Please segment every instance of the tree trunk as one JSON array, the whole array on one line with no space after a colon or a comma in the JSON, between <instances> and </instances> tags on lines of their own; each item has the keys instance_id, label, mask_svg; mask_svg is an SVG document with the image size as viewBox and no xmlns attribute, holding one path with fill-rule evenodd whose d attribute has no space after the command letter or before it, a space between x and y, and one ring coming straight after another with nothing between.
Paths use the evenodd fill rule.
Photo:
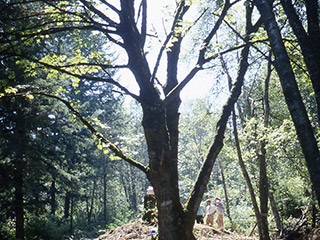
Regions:
<instances>
[{"instance_id":1,"label":"tree trunk","mask_svg":"<svg viewBox=\"0 0 320 240\"><path fill-rule=\"evenodd\" d=\"M227 188L225 180L224 171L221 163L219 160L219 166L221 174L223 186L225 197L225 202L227 217L228 217L230 221L232 226L234 225L232 224L234 224L232 219L231 216L229 204L229 201Z\"/></svg>"},{"instance_id":2,"label":"tree trunk","mask_svg":"<svg viewBox=\"0 0 320 240\"><path fill-rule=\"evenodd\" d=\"M103 169L103 215L104 223L106 226L108 222L107 211L107 181L106 168L106 164L105 162Z\"/></svg>"},{"instance_id":3,"label":"tree trunk","mask_svg":"<svg viewBox=\"0 0 320 240\"><path fill-rule=\"evenodd\" d=\"M266 165L266 157L265 159L266 153L265 149L265 145L262 141L261 146L261 150L262 152L260 156L258 156L259 166L260 170L259 185L260 201L261 221L261 230L262 238L260 235L260 239L268 240L270 239L269 235L268 222L267 217L268 219L268 185Z\"/></svg>"},{"instance_id":4,"label":"tree trunk","mask_svg":"<svg viewBox=\"0 0 320 240\"><path fill-rule=\"evenodd\" d=\"M56 193L55 180L53 180L51 184L50 190L51 196L50 202L51 204L51 214L54 215L55 215L56 211Z\"/></svg>"},{"instance_id":5,"label":"tree trunk","mask_svg":"<svg viewBox=\"0 0 320 240\"><path fill-rule=\"evenodd\" d=\"M74 197L72 196L70 196L71 200L70 198L71 203L70 216L70 228L69 230L71 235L73 232L73 214L74 210L73 212L74 206Z\"/></svg>"},{"instance_id":6,"label":"tree trunk","mask_svg":"<svg viewBox=\"0 0 320 240\"><path fill-rule=\"evenodd\" d=\"M64 217L66 220L69 216L70 212L70 206L71 194L68 190L66 193L65 199L64 210Z\"/></svg>"},{"instance_id":7,"label":"tree trunk","mask_svg":"<svg viewBox=\"0 0 320 240\"><path fill-rule=\"evenodd\" d=\"M131 189L131 194L130 199L131 207L136 213L137 209L137 202L136 185L136 174L134 167L130 165L129 167L130 169L130 173L131 185L130 183Z\"/></svg>"},{"instance_id":8,"label":"tree trunk","mask_svg":"<svg viewBox=\"0 0 320 240\"><path fill-rule=\"evenodd\" d=\"M235 111L233 106L232 117L233 127L233 131L234 135L236 148L240 167L248 188L253 206L256 218L260 239L264 239L263 236L263 222L261 214L256 198L252 184L249 175L247 171L243 160L242 155L240 144L238 136L236 117ZM255 31L259 27L261 23L257 22L255 26L252 26L251 22L252 12L252 8L253 7L248 4L246 7L246 17L247 19L246 24L247 33L249 34ZM232 83L232 79L229 73L228 67L227 66L223 58L221 58L222 66L228 77L229 90L230 89L231 90ZM247 44L249 42L249 38L247 34L246 40ZM242 59L243 61L243 57L242 55ZM248 57L247 55L246 58Z\"/></svg>"},{"instance_id":9,"label":"tree trunk","mask_svg":"<svg viewBox=\"0 0 320 240\"><path fill-rule=\"evenodd\" d=\"M159 108L157 112L155 108L151 109L147 107L144 108L144 113L143 124L148 145L148 149L150 161L150 171L146 173L153 187L157 201L158 216L158 224L159 240L194 240L193 231L193 226L195 218L195 215L189 215L185 213L180 202L179 190L178 186L177 149L178 121L179 115L177 110L178 106L176 104L169 106L165 111ZM181 103L178 100L178 105Z\"/></svg>"},{"instance_id":10,"label":"tree trunk","mask_svg":"<svg viewBox=\"0 0 320 240\"><path fill-rule=\"evenodd\" d=\"M184 85L197 73L205 62L205 54L206 48L201 49L197 65L180 84L177 78L177 69L180 51L181 43L183 37L181 31L176 31L176 23L172 31L174 34L174 40L170 46L170 51L167 51L167 83L163 88L166 99L163 101L155 85L154 75L151 73L143 51L143 36L139 34L134 21L134 10L133 1L129 1L121 0L121 7L119 31L123 41L123 45L128 55L128 65L134 76L140 88L140 94L139 98L143 111L143 116L142 123L148 148L149 160L149 167L146 172L147 176L153 187L157 201L158 215L158 228L160 240L194 240L193 229L196 213L206 188L215 161L223 145L223 141L226 125L234 104L239 97L245 73L248 66L247 61L249 46L245 47L241 54L243 58L240 65L238 77L230 97L227 103L223 108L223 112L217 126L217 133L208 155L200 171L199 176L184 210L180 202L178 182L178 137L179 113L180 99L179 94ZM183 20L183 16L189 7L184 0L179 2L175 15L175 20L178 22ZM205 45L208 45L210 40L222 21L222 17L219 20L205 41ZM226 4L222 15L225 16L227 10L230 6L230 2L226 0Z\"/></svg>"},{"instance_id":11,"label":"tree trunk","mask_svg":"<svg viewBox=\"0 0 320 240\"><path fill-rule=\"evenodd\" d=\"M170 103L164 107L160 106L158 108L156 103L152 103L152 106L142 104L144 114L143 121L143 125L148 146L149 158L151 172L147 175L154 188L155 194L157 200L159 240L194 240L193 227L196 216L184 211L183 207L180 202L178 182L178 145L179 133L178 129L179 121L179 109L181 102L179 95L176 95ZM180 51L180 46L182 38L178 37L178 41L173 44L170 51L167 52L167 83L164 87L164 94L167 95L178 85L177 72L177 68Z\"/></svg>"},{"instance_id":12,"label":"tree trunk","mask_svg":"<svg viewBox=\"0 0 320 240\"><path fill-rule=\"evenodd\" d=\"M307 166L310 176L317 198L319 205L320 203L320 156L317 144L309 118L296 82L294 73L282 39L281 33L274 16L270 2L266 0L254 0L254 3L257 7L261 15L268 35L272 50L275 56L274 65L278 73L287 105L294 124L301 147L306 160Z\"/></svg>"},{"instance_id":13,"label":"tree trunk","mask_svg":"<svg viewBox=\"0 0 320 240\"><path fill-rule=\"evenodd\" d=\"M15 184L15 205L16 225L16 234L15 232L16 239L21 240L25 239L24 238L24 217L23 196L23 161L22 156L18 153L14 162L15 166L14 182Z\"/></svg>"},{"instance_id":14,"label":"tree trunk","mask_svg":"<svg viewBox=\"0 0 320 240\"><path fill-rule=\"evenodd\" d=\"M25 139L26 139L24 122L22 117L21 121L17 122L17 146L15 150L14 163L15 174L14 175L14 181L15 193L14 191L15 199L15 206L14 206L16 218L16 231L15 235L18 240L23 240L25 236L24 235L24 206L23 183L24 164L25 166L24 159ZM23 111L18 115L23 116Z\"/></svg>"},{"instance_id":15,"label":"tree trunk","mask_svg":"<svg viewBox=\"0 0 320 240\"><path fill-rule=\"evenodd\" d=\"M237 128L236 121L236 115L234 111L233 112L232 116L233 126L233 130L238 158L239 163L242 173L247 185L250 194L252 205L253 203L253 210L254 210L258 228L260 238L263 234L262 233L262 223L260 210L257 202L253 187L243 159L242 157L242 153L239 141Z\"/></svg>"},{"instance_id":16,"label":"tree trunk","mask_svg":"<svg viewBox=\"0 0 320 240\"><path fill-rule=\"evenodd\" d=\"M272 190L269 190L269 194L268 194L270 202L271 207L275 221L278 231L277 230L278 234L279 235L282 230L282 225L279 213L276 202L275 201Z\"/></svg>"},{"instance_id":17,"label":"tree trunk","mask_svg":"<svg viewBox=\"0 0 320 240\"><path fill-rule=\"evenodd\" d=\"M160 177L152 179L154 189L157 201L158 216L162 216L158 218L158 224L159 240L195 240L193 233L193 227L195 219L195 216L184 212L183 208L180 202L179 196L175 184L173 184L168 175L169 171Z\"/></svg>"},{"instance_id":18,"label":"tree trunk","mask_svg":"<svg viewBox=\"0 0 320 240\"><path fill-rule=\"evenodd\" d=\"M88 211L89 209L88 214L88 224L92 223L91 222L92 213L94 208L95 191L96 187L96 181L94 178L93 183L92 191L90 204Z\"/></svg>"},{"instance_id":19,"label":"tree trunk","mask_svg":"<svg viewBox=\"0 0 320 240\"><path fill-rule=\"evenodd\" d=\"M305 1L306 6L307 18L308 29L306 31L299 17L296 12L291 0L281 0L281 3L286 14L290 24L301 48L302 54L309 72L310 76L311 83L315 93L315 97L317 105L318 121L318 125L320 122L320 34L318 17L319 6L317 0L309 0Z\"/></svg>"},{"instance_id":20,"label":"tree trunk","mask_svg":"<svg viewBox=\"0 0 320 240\"><path fill-rule=\"evenodd\" d=\"M261 220L262 226L262 231L263 239L268 240L270 239L269 235L268 222L268 180L267 174L266 157L266 143L264 139L260 143L260 154L258 154L258 158L260 171L259 183L260 201ZM271 73L271 52L268 63L268 69L264 89L264 94L263 98L264 102L264 127L267 128L269 124L269 116L270 112L269 99L269 85Z\"/></svg>"},{"instance_id":21,"label":"tree trunk","mask_svg":"<svg viewBox=\"0 0 320 240\"><path fill-rule=\"evenodd\" d=\"M318 212L317 207L313 202L312 207L312 228L315 228L316 227L317 219L317 214Z\"/></svg>"}]
</instances>

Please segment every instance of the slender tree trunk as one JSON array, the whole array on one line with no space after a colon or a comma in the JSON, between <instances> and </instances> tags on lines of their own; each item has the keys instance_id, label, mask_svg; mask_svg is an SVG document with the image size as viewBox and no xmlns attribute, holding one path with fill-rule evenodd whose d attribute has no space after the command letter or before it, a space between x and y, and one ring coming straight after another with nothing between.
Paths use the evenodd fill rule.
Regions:
<instances>
[{"instance_id":1,"label":"slender tree trunk","mask_svg":"<svg viewBox=\"0 0 320 240\"><path fill-rule=\"evenodd\" d=\"M106 164L104 164L103 171L103 211L104 223L106 226L108 221L107 214L107 181L106 168Z\"/></svg>"},{"instance_id":2,"label":"slender tree trunk","mask_svg":"<svg viewBox=\"0 0 320 240\"><path fill-rule=\"evenodd\" d=\"M279 235L282 230L282 225L279 212L277 206L272 190L269 190L268 196L269 196L270 203L273 214L278 231L277 231Z\"/></svg>"},{"instance_id":3,"label":"slender tree trunk","mask_svg":"<svg viewBox=\"0 0 320 240\"><path fill-rule=\"evenodd\" d=\"M209 152L204 163L203 164L193 189L187 205L188 210L194 210L196 215L196 210L199 205L207 186L214 163L223 146L223 139L227 121L231 114L235 104L240 94L244 79L246 73L248 68L248 56L249 52L250 44L249 45L250 34L256 31L260 25L259 21L253 26L251 21L252 11L252 7L249 3L246 6L246 35L245 39L246 45L241 51L239 67L238 74L237 78L231 89L229 98L223 108L222 113L216 127L216 134L214 138L214 141L209 150Z\"/></svg>"},{"instance_id":4,"label":"slender tree trunk","mask_svg":"<svg viewBox=\"0 0 320 240\"><path fill-rule=\"evenodd\" d=\"M312 228L315 228L316 226L317 219L317 215L318 211L316 206L313 202L312 207Z\"/></svg>"},{"instance_id":5,"label":"slender tree trunk","mask_svg":"<svg viewBox=\"0 0 320 240\"><path fill-rule=\"evenodd\" d=\"M88 224L92 223L91 222L92 213L94 208L95 191L96 187L96 181L94 178L93 183L93 184L90 204L88 214Z\"/></svg>"},{"instance_id":6,"label":"slender tree trunk","mask_svg":"<svg viewBox=\"0 0 320 240\"><path fill-rule=\"evenodd\" d=\"M90 197L89 196L85 196L86 207L87 219L90 211L90 205L89 200L90 202Z\"/></svg>"},{"instance_id":7,"label":"slender tree trunk","mask_svg":"<svg viewBox=\"0 0 320 240\"><path fill-rule=\"evenodd\" d=\"M16 231L15 236L16 234L16 239L21 240L25 239L24 238L24 217L23 196L23 167L24 163L23 162L22 155L18 154L16 154L15 165L14 184L15 182L15 205L16 225Z\"/></svg>"},{"instance_id":8,"label":"slender tree trunk","mask_svg":"<svg viewBox=\"0 0 320 240\"><path fill-rule=\"evenodd\" d=\"M66 193L65 199L64 210L64 217L66 220L69 216L70 212L70 206L71 194L68 190Z\"/></svg>"},{"instance_id":9,"label":"slender tree trunk","mask_svg":"<svg viewBox=\"0 0 320 240\"><path fill-rule=\"evenodd\" d=\"M16 222L16 231L15 235L18 240L23 240L25 236L24 229L24 200L23 187L24 181L23 183L24 163L24 156L25 142L24 142L26 138L25 133L25 128L24 123L22 117L21 121L17 122L17 138L18 136L16 151L15 149L14 164L15 172L14 177L15 193L14 191L15 199L15 205L14 210L15 208ZM23 116L23 111L20 111L20 116Z\"/></svg>"},{"instance_id":10,"label":"slender tree trunk","mask_svg":"<svg viewBox=\"0 0 320 240\"><path fill-rule=\"evenodd\" d=\"M74 198L71 194L70 197L71 206L70 211L70 230L69 228L70 233L73 233L73 214L74 210L73 212L74 208Z\"/></svg>"},{"instance_id":11,"label":"slender tree trunk","mask_svg":"<svg viewBox=\"0 0 320 240\"><path fill-rule=\"evenodd\" d=\"M130 173L131 183L131 195L130 200L132 209L136 212L137 210L137 202L136 185L136 172L134 171L134 167L132 166L128 166L130 167L130 171L131 175Z\"/></svg>"},{"instance_id":12,"label":"slender tree trunk","mask_svg":"<svg viewBox=\"0 0 320 240\"><path fill-rule=\"evenodd\" d=\"M286 102L293 121L302 150L306 160L307 166L310 176L317 198L319 205L320 203L320 156L318 147L309 118L300 93L297 84L293 70L285 47L283 42L282 37L273 12L272 6L268 0L254 0L253 2L257 7L262 17L266 31L267 31L272 50L275 57L274 64L275 67L279 76Z\"/></svg>"},{"instance_id":13,"label":"slender tree trunk","mask_svg":"<svg viewBox=\"0 0 320 240\"><path fill-rule=\"evenodd\" d=\"M51 214L54 215L55 215L56 211L56 193L55 180L53 180L51 184L50 190L51 194L51 201L50 199L51 205Z\"/></svg>"},{"instance_id":14,"label":"slender tree trunk","mask_svg":"<svg viewBox=\"0 0 320 240\"><path fill-rule=\"evenodd\" d=\"M255 214L256 219L260 238L262 237L262 222L261 215L254 191L253 187L243 159L242 157L242 153L239 141L237 128L236 121L236 115L234 111L233 112L232 116L233 126L233 130L238 158L239 163L242 173L247 185L250 194L251 200Z\"/></svg>"},{"instance_id":15,"label":"slender tree trunk","mask_svg":"<svg viewBox=\"0 0 320 240\"><path fill-rule=\"evenodd\" d=\"M265 144L261 142L261 150L262 152L260 156L258 156L259 165L260 171L259 183L260 203L261 218L262 230L261 228L263 237L259 239L263 239L268 240L270 239L269 235L268 222L267 217L268 219L268 185L266 163L266 159Z\"/></svg>"},{"instance_id":16,"label":"slender tree trunk","mask_svg":"<svg viewBox=\"0 0 320 240\"><path fill-rule=\"evenodd\" d=\"M229 200L227 188L225 178L224 171L221 163L219 160L219 166L221 174L223 186L225 197L225 202L227 217L228 217L230 221L232 226L234 225L232 224L234 224L231 216L229 204Z\"/></svg>"},{"instance_id":17,"label":"slender tree trunk","mask_svg":"<svg viewBox=\"0 0 320 240\"><path fill-rule=\"evenodd\" d=\"M238 136L236 117L235 111L233 106L232 117L233 127L233 131L235 139L235 143L238 157L239 164L241 168L242 173L247 184L253 206L257 223L260 239L264 239L263 228L262 216L259 208L251 181L243 160L242 155L240 144ZM260 26L258 23L253 27L251 24L252 8L252 6L247 5L246 8L246 12L247 24L246 28L248 33L249 33L256 30L253 30ZM228 68L225 62L221 56L221 59L222 65L228 77L229 90L230 89L231 90L232 83L232 79L229 73ZM247 35L246 41L249 41L249 37Z\"/></svg>"},{"instance_id":18,"label":"slender tree trunk","mask_svg":"<svg viewBox=\"0 0 320 240\"><path fill-rule=\"evenodd\" d=\"M262 229L263 239L269 240L270 239L269 235L268 220L268 180L267 176L266 153L266 143L263 139L260 143L260 154L258 154L258 158L260 171L259 183L260 201L261 221L262 225ZM268 67L267 76L265 81L264 94L263 101L264 99L264 127L267 128L269 124L269 116L270 112L269 99L269 85L271 74L271 52L268 63Z\"/></svg>"}]
</instances>

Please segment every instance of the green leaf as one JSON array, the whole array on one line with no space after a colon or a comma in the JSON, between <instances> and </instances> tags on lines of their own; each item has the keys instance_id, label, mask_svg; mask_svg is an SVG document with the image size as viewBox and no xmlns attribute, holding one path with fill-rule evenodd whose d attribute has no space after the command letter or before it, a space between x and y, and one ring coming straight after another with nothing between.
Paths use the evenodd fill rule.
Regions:
<instances>
[{"instance_id":1,"label":"green leaf","mask_svg":"<svg viewBox=\"0 0 320 240\"><path fill-rule=\"evenodd\" d=\"M121 158L117 156L112 155L108 158L112 161L121 160Z\"/></svg>"}]
</instances>

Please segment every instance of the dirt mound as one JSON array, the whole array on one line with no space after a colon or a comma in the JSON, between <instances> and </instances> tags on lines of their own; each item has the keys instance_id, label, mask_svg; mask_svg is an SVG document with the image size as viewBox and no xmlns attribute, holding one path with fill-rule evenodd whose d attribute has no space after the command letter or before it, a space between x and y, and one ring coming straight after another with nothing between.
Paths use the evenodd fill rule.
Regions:
<instances>
[{"instance_id":1,"label":"dirt mound","mask_svg":"<svg viewBox=\"0 0 320 240\"><path fill-rule=\"evenodd\" d=\"M124 225L115 229L109 231L109 232L102 235L95 240L127 240L131 239L138 240L151 240L151 231L155 230L156 226L148 224L140 220L135 222ZM207 225L199 224L195 224L194 228L195 230L195 235L198 240L213 240L211 239L218 240L253 240L253 238L246 237L231 233L220 231L214 228Z\"/></svg>"},{"instance_id":2,"label":"dirt mound","mask_svg":"<svg viewBox=\"0 0 320 240\"><path fill-rule=\"evenodd\" d=\"M122 226L115 229L111 230L107 233L102 235L95 240L120 240L127 239L146 240L150 240L150 233L153 228L155 228L155 226L145 223L140 220L135 222L123 225Z\"/></svg>"},{"instance_id":3,"label":"dirt mound","mask_svg":"<svg viewBox=\"0 0 320 240\"><path fill-rule=\"evenodd\" d=\"M207 225L199 224L195 224L194 228L195 232L195 235L198 240L213 240L211 239L218 240L252 240L255 238L242 236L234 233L230 233L225 231L221 231L213 227Z\"/></svg>"}]
</instances>

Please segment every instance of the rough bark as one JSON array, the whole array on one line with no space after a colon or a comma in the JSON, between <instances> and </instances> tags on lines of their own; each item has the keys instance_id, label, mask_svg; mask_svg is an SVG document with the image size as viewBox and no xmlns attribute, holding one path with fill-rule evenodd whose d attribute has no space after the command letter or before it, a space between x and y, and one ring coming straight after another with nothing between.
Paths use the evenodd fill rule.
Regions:
<instances>
[{"instance_id":1,"label":"rough bark","mask_svg":"<svg viewBox=\"0 0 320 240\"><path fill-rule=\"evenodd\" d=\"M308 115L300 94L292 67L282 39L282 37L273 12L272 11L272 7L269 1L265 0L254 0L254 3L257 7L261 15L268 35L272 50L275 56L274 65L279 76L282 88L289 111L295 126L298 138L305 158L312 183L317 197L318 203L320 203L320 157L318 147Z\"/></svg>"},{"instance_id":2,"label":"rough bark","mask_svg":"<svg viewBox=\"0 0 320 240\"><path fill-rule=\"evenodd\" d=\"M192 228L188 227L188 222L184 216L184 212L180 202L178 183L177 153L178 151L178 123L179 115L178 110L180 103L178 95L167 107L162 107L162 101L159 93L150 79L152 78L145 56L141 55L144 49L138 48L143 44L137 44L141 39L135 25L134 16L127 1L121 1L122 9L122 13L120 16L123 32L122 36L124 44L129 60L129 68L133 73L137 82L140 87L140 95L143 112L143 118L142 122L148 147L149 159L149 169L147 172L147 176L153 186L157 200L158 216L158 223L159 239L173 240L176 239L194 239L192 232ZM166 95L170 91L177 85L176 72L175 66L179 56L179 46L177 42L168 56L168 68L167 85L164 90Z\"/></svg>"},{"instance_id":3,"label":"rough bark","mask_svg":"<svg viewBox=\"0 0 320 240\"><path fill-rule=\"evenodd\" d=\"M262 226L262 235L261 239L270 240L269 234L268 221L268 194L269 190L267 173L266 156L266 142L263 138L260 143L260 152L258 155L259 167L260 171L259 182L260 204L261 220ZM271 55L268 62L268 69L267 76L265 81L263 101L264 103L264 127L267 128L269 124L269 116L270 112L269 99L269 84L271 73Z\"/></svg>"}]
</instances>

